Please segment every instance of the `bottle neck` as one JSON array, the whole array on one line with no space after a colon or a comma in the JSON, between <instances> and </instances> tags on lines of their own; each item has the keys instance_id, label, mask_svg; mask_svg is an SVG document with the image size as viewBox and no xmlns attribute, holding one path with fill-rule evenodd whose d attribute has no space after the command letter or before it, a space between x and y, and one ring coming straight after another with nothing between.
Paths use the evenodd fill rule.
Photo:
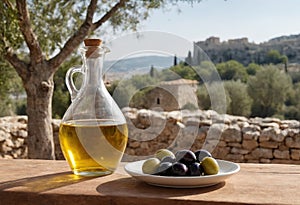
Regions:
<instances>
[{"instance_id":1,"label":"bottle neck","mask_svg":"<svg viewBox=\"0 0 300 205\"><path fill-rule=\"evenodd\" d=\"M100 56L96 58L86 58L86 71L85 84L91 86L98 86L103 84L102 74L103 60L103 56Z\"/></svg>"}]
</instances>

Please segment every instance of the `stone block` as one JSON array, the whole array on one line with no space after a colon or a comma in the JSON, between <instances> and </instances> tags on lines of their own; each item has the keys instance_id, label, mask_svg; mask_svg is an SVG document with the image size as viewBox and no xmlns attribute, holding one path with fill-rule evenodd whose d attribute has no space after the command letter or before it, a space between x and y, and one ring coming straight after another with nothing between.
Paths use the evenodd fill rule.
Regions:
<instances>
[{"instance_id":1,"label":"stone block","mask_svg":"<svg viewBox=\"0 0 300 205\"><path fill-rule=\"evenodd\" d=\"M278 150L282 151L289 150L289 147L288 147L283 143L279 145Z\"/></svg>"},{"instance_id":2,"label":"stone block","mask_svg":"<svg viewBox=\"0 0 300 205\"><path fill-rule=\"evenodd\" d=\"M226 142L222 140L220 140L217 146L220 147L227 147L228 146Z\"/></svg>"},{"instance_id":3,"label":"stone block","mask_svg":"<svg viewBox=\"0 0 300 205\"><path fill-rule=\"evenodd\" d=\"M260 135L259 138L259 142L270 141L270 136L266 135Z\"/></svg>"},{"instance_id":4,"label":"stone block","mask_svg":"<svg viewBox=\"0 0 300 205\"><path fill-rule=\"evenodd\" d=\"M300 149L291 149L291 159L296 160L300 160Z\"/></svg>"},{"instance_id":5,"label":"stone block","mask_svg":"<svg viewBox=\"0 0 300 205\"><path fill-rule=\"evenodd\" d=\"M242 128L242 132L244 133L249 132L254 132L262 130L261 129L258 125L252 124L248 125L250 126L245 126Z\"/></svg>"},{"instance_id":6,"label":"stone block","mask_svg":"<svg viewBox=\"0 0 300 205\"><path fill-rule=\"evenodd\" d=\"M251 155L255 158L253 159L258 159L263 158L272 159L273 157L273 153L272 149L264 148L258 148L254 149L251 153Z\"/></svg>"},{"instance_id":7,"label":"stone block","mask_svg":"<svg viewBox=\"0 0 300 205\"><path fill-rule=\"evenodd\" d=\"M269 141L264 141L259 143L260 147L267 148L277 148L279 146L279 142Z\"/></svg>"},{"instance_id":8,"label":"stone block","mask_svg":"<svg viewBox=\"0 0 300 205\"><path fill-rule=\"evenodd\" d=\"M300 148L300 137L288 137L285 139L285 143L287 147L292 148Z\"/></svg>"},{"instance_id":9,"label":"stone block","mask_svg":"<svg viewBox=\"0 0 300 205\"><path fill-rule=\"evenodd\" d=\"M219 123L215 123L214 125L213 123L207 132L207 139L210 140L220 140L222 135L223 131L227 129L228 126L224 124Z\"/></svg>"},{"instance_id":10,"label":"stone block","mask_svg":"<svg viewBox=\"0 0 300 205\"><path fill-rule=\"evenodd\" d=\"M241 130L239 126L235 124L236 125L231 125L226 128L222 134L222 139L227 142L241 142L242 140L242 134Z\"/></svg>"},{"instance_id":11,"label":"stone block","mask_svg":"<svg viewBox=\"0 0 300 205\"><path fill-rule=\"evenodd\" d=\"M219 141L220 140L206 140L204 144L203 145L203 149L205 149L212 153L214 150L215 149L217 148Z\"/></svg>"},{"instance_id":12,"label":"stone block","mask_svg":"<svg viewBox=\"0 0 300 205\"><path fill-rule=\"evenodd\" d=\"M245 156L244 154L245 161L246 159L248 163L249 160L257 160L258 163L259 159L260 158L254 158L256 157L251 154L246 154Z\"/></svg>"},{"instance_id":13,"label":"stone block","mask_svg":"<svg viewBox=\"0 0 300 205\"><path fill-rule=\"evenodd\" d=\"M285 120L281 121L282 124L286 124L288 127L293 129L294 128L298 128L299 130L300 126L300 121L294 120Z\"/></svg>"},{"instance_id":14,"label":"stone block","mask_svg":"<svg viewBox=\"0 0 300 205\"><path fill-rule=\"evenodd\" d=\"M192 117L194 118L188 118L184 124L186 125L184 126L191 126L200 127L200 119L196 118Z\"/></svg>"},{"instance_id":15,"label":"stone block","mask_svg":"<svg viewBox=\"0 0 300 205\"><path fill-rule=\"evenodd\" d=\"M0 148L1 153L6 154L12 150L12 146L8 146L5 141L4 144L3 142Z\"/></svg>"},{"instance_id":16,"label":"stone block","mask_svg":"<svg viewBox=\"0 0 300 205\"><path fill-rule=\"evenodd\" d=\"M212 153L212 155L216 158L220 159L224 159L226 155L228 155L230 151L230 148L228 147L218 147L214 149Z\"/></svg>"},{"instance_id":17,"label":"stone block","mask_svg":"<svg viewBox=\"0 0 300 205\"><path fill-rule=\"evenodd\" d=\"M22 138L17 138L13 140L14 148L21 148L19 147L23 146L25 140Z\"/></svg>"},{"instance_id":18,"label":"stone block","mask_svg":"<svg viewBox=\"0 0 300 205\"><path fill-rule=\"evenodd\" d=\"M229 154L225 156L225 159L232 161L238 162L242 162L244 159L244 155L240 154Z\"/></svg>"},{"instance_id":19,"label":"stone block","mask_svg":"<svg viewBox=\"0 0 300 205\"><path fill-rule=\"evenodd\" d=\"M233 142L229 142L228 141L227 146L234 147L236 147L241 148L242 146L242 144L241 143Z\"/></svg>"},{"instance_id":20,"label":"stone block","mask_svg":"<svg viewBox=\"0 0 300 205\"><path fill-rule=\"evenodd\" d=\"M133 148L137 148L140 147L140 142L136 141L132 142L130 142L129 145L129 147Z\"/></svg>"},{"instance_id":21,"label":"stone block","mask_svg":"<svg viewBox=\"0 0 300 205\"><path fill-rule=\"evenodd\" d=\"M8 138L10 136L9 133L6 132L2 130L0 130L0 142L2 142L6 140L6 138Z\"/></svg>"},{"instance_id":22,"label":"stone block","mask_svg":"<svg viewBox=\"0 0 300 205\"><path fill-rule=\"evenodd\" d=\"M260 142L264 141L268 141L270 140L278 142L282 142L285 138L285 136L281 131L279 128L275 128L270 127L263 129L261 132L260 139L259 137Z\"/></svg>"},{"instance_id":23,"label":"stone block","mask_svg":"<svg viewBox=\"0 0 300 205\"><path fill-rule=\"evenodd\" d=\"M245 149L234 147L231 149L231 153L234 154L242 154L242 155L250 153L248 152L250 151Z\"/></svg>"},{"instance_id":24,"label":"stone block","mask_svg":"<svg viewBox=\"0 0 300 205\"><path fill-rule=\"evenodd\" d=\"M280 127L278 123L272 122L270 123L262 123L261 122L260 127L264 129L265 128L279 129L279 127Z\"/></svg>"},{"instance_id":25,"label":"stone block","mask_svg":"<svg viewBox=\"0 0 300 205\"><path fill-rule=\"evenodd\" d=\"M145 149L149 149L149 143L147 142L141 142L140 145L141 148Z\"/></svg>"},{"instance_id":26,"label":"stone block","mask_svg":"<svg viewBox=\"0 0 300 205\"><path fill-rule=\"evenodd\" d=\"M259 138L260 134L260 132L258 131L247 131L243 133L243 139L250 140L257 140Z\"/></svg>"},{"instance_id":27,"label":"stone block","mask_svg":"<svg viewBox=\"0 0 300 205\"><path fill-rule=\"evenodd\" d=\"M279 128L278 130L278 134L275 134L271 136L271 140L278 142L280 142L284 141L284 140L288 133L287 131L281 131Z\"/></svg>"},{"instance_id":28,"label":"stone block","mask_svg":"<svg viewBox=\"0 0 300 205\"><path fill-rule=\"evenodd\" d=\"M278 150L274 150L274 153L273 154L275 158L280 159L290 159L290 155L289 150L283 151Z\"/></svg>"},{"instance_id":29,"label":"stone block","mask_svg":"<svg viewBox=\"0 0 300 205\"><path fill-rule=\"evenodd\" d=\"M243 148L248 150L250 151L258 147L258 142L255 140L243 140L242 146Z\"/></svg>"},{"instance_id":30,"label":"stone block","mask_svg":"<svg viewBox=\"0 0 300 205\"><path fill-rule=\"evenodd\" d=\"M288 136L293 137L299 134L300 130L299 128L297 129L288 129Z\"/></svg>"}]
</instances>

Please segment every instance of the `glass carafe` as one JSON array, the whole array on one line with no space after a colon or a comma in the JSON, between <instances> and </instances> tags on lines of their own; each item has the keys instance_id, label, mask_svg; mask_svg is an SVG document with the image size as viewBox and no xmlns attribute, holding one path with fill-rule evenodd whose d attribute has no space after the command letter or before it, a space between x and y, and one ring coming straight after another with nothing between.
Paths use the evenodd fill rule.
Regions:
<instances>
[{"instance_id":1,"label":"glass carafe","mask_svg":"<svg viewBox=\"0 0 300 205\"><path fill-rule=\"evenodd\" d=\"M126 121L121 111L106 89L103 81L102 70L104 57L108 50L106 47L101 46L101 39L85 39L85 47L81 49L83 65L79 68L74 67L69 69L66 75L66 83L71 96L71 104L64 115L59 131L59 137L60 143L63 153L71 168L74 174L85 176L96 176L107 175L113 173L117 167L122 157L127 144L128 132ZM73 80L73 74L78 72L81 73L84 79L80 89L76 89Z\"/></svg>"}]
</instances>

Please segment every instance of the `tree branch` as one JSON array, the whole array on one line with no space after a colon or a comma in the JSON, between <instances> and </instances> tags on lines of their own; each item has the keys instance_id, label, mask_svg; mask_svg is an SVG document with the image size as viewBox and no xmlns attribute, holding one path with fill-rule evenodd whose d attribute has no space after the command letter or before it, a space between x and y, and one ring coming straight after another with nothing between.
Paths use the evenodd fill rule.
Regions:
<instances>
[{"instance_id":1,"label":"tree branch","mask_svg":"<svg viewBox=\"0 0 300 205\"><path fill-rule=\"evenodd\" d=\"M87 12L86 18L84 22L79 29L66 43L59 54L58 54L53 58L49 60L50 68L50 69L57 70L58 68L61 64L80 44L90 33L98 28L104 23L120 8L124 6L126 1L129 1L127 0L121 0L116 4L100 19L97 22L93 23L93 18L97 5L97 0L91 0L91 1L88 7Z\"/></svg>"},{"instance_id":2,"label":"tree branch","mask_svg":"<svg viewBox=\"0 0 300 205\"><path fill-rule=\"evenodd\" d=\"M72 37L70 37L64 46L61 50L56 56L49 60L49 65L51 70L57 70L58 68L61 64L80 44L90 32L90 27L91 29L94 14L97 7L97 0L91 0L89 5L87 9L86 19L85 20L78 30L78 31L74 33Z\"/></svg>"},{"instance_id":3,"label":"tree branch","mask_svg":"<svg viewBox=\"0 0 300 205\"><path fill-rule=\"evenodd\" d=\"M97 29L98 28L110 18L119 8L124 7L126 1L129 1L127 0L120 0L117 4L108 11L102 18L97 21L98 22L93 23L93 25L91 29L93 31Z\"/></svg>"},{"instance_id":4,"label":"tree branch","mask_svg":"<svg viewBox=\"0 0 300 205\"><path fill-rule=\"evenodd\" d=\"M32 65L34 65L40 63L43 59L41 48L40 49L39 43L31 27L28 9L27 8L26 0L17 0L16 3L16 7L18 11L19 19L19 23L20 29L24 37L26 43L30 51L30 58Z\"/></svg>"},{"instance_id":5,"label":"tree branch","mask_svg":"<svg viewBox=\"0 0 300 205\"><path fill-rule=\"evenodd\" d=\"M19 75L22 79L23 81L26 80L27 75L28 73L27 69L29 65L27 64L23 61L18 58L16 54L13 53L11 48L6 48L6 51L4 55L4 59L6 59L15 69Z\"/></svg>"}]
</instances>

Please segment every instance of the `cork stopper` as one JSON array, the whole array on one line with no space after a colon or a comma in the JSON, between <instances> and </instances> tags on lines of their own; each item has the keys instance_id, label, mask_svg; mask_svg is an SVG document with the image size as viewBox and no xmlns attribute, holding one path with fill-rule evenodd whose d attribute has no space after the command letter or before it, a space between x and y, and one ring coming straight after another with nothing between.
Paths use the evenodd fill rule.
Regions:
<instances>
[{"instance_id":1,"label":"cork stopper","mask_svg":"<svg viewBox=\"0 0 300 205\"><path fill-rule=\"evenodd\" d=\"M85 39L84 42L85 46L100 46L102 42L102 40L100 39Z\"/></svg>"},{"instance_id":2,"label":"cork stopper","mask_svg":"<svg viewBox=\"0 0 300 205\"><path fill-rule=\"evenodd\" d=\"M98 50L100 45L101 45L102 41L101 39L86 39L85 38L84 43L87 48L86 54L85 54L87 58L94 58L99 57L99 55L97 51Z\"/></svg>"}]
</instances>

